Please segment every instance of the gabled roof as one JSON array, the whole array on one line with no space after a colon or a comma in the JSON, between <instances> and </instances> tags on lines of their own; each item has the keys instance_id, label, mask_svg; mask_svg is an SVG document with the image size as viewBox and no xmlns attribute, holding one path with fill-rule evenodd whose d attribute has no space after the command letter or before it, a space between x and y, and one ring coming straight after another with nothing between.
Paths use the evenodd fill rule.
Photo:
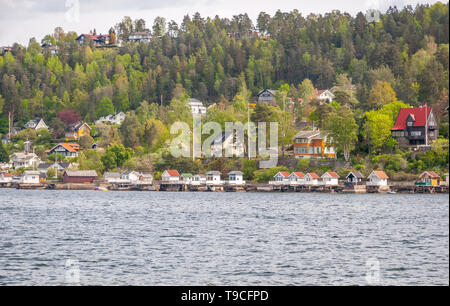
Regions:
<instances>
[{"instance_id":1,"label":"gabled roof","mask_svg":"<svg viewBox=\"0 0 450 306\"><path fill-rule=\"evenodd\" d=\"M282 172L278 172L274 177L275 177L279 174L280 174L284 177L287 178L291 175L289 173L285 171L280 171Z\"/></svg>"},{"instance_id":2,"label":"gabled roof","mask_svg":"<svg viewBox=\"0 0 450 306\"><path fill-rule=\"evenodd\" d=\"M325 172L322 176L322 178L326 176L330 176L334 178L339 178L339 176L336 172L328 171L329 172Z\"/></svg>"},{"instance_id":3,"label":"gabled roof","mask_svg":"<svg viewBox=\"0 0 450 306\"><path fill-rule=\"evenodd\" d=\"M189 173L183 173L181 176L184 178L192 178L193 176L193 174Z\"/></svg>"},{"instance_id":4,"label":"gabled roof","mask_svg":"<svg viewBox=\"0 0 450 306\"><path fill-rule=\"evenodd\" d=\"M432 108L424 106L425 107L405 108L400 109L400 110L393 128L391 130L405 130L407 126L407 120L410 115L414 121L413 127L420 127L425 126L427 119L431 112Z\"/></svg>"},{"instance_id":5,"label":"gabled roof","mask_svg":"<svg viewBox=\"0 0 450 306\"><path fill-rule=\"evenodd\" d=\"M67 126L66 131L71 132L73 132L79 130L82 126L87 125L85 126L89 129L91 129L89 125L87 123L83 122L77 122L79 123L74 123Z\"/></svg>"},{"instance_id":6,"label":"gabled roof","mask_svg":"<svg viewBox=\"0 0 450 306\"><path fill-rule=\"evenodd\" d=\"M243 175L243 172L241 171L233 171L229 172L229 175L233 174L236 175Z\"/></svg>"},{"instance_id":7,"label":"gabled roof","mask_svg":"<svg viewBox=\"0 0 450 306\"><path fill-rule=\"evenodd\" d=\"M302 178L306 175L302 172L294 172L289 175L292 176L294 175L300 178Z\"/></svg>"},{"instance_id":8,"label":"gabled roof","mask_svg":"<svg viewBox=\"0 0 450 306\"><path fill-rule=\"evenodd\" d=\"M209 175L221 175L221 172L217 171L210 171L205 174Z\"/></svg>"},{"instance_id":9,"label":"gabled roof","mask_svg":"<svg viewBox=\"0 0 450 306\"><path fill-rule=\"evenodd\" d=\"M301 131L297 133L294 137L295 138L307 138L320 137L320 131L313 131L309 130L307 131Z\"/></svg>"},{"instance_id":10,"label":"gabled roof","mask_svg":"<svg viewBox=\"0 0 450 306\"><path fill-rule=\"evenodd\" d=\"M440 176L436 173L432 171L427 171L423 172L420 176L420 178L421 178L427 174L428 174L429 177L434 178L440 178Z\"/></svg>"},{"instance_id":11,"label":"gabled roof","mask_svg":"<svg viewBox=\"0 0 450 306\"><path fill-rule=\"evenodd\" d=\"M1 173L0 176L7 177L12 177L12 174L8 173Z\"/></svg>"},{"instance_id":12,"label":"gabled roof","mask_svg":"<svg viewBox=\"0 0 450 306\"><path fill-rule=\"evenodd\" d=\"M354 177L362 179L365 177L358 171L353 171L349 173L346 177L347 179L350 175L351 173Z\"/></svg>"},{"instance_id":13,"label":"gabled roof","mask_svg":"<svg viewBox=\"0 0 450 306\"><path fill-rule=\"evenodd\" d=\"M315 173L308 173L307 176L309 175L311 177L315 179L319 179L319 176Z\"/></svg>"},{"instance_id":14,"label":"gabled roof","mask_svg":"<svg viewBox=\"0 0 450 306\"><path fill-rule=\"evenodd\" d=\"M387 179L389 178L385 172L383 171L373 171L371 174L371 175L374 174L380 178L381 179Z\"/></svg>"},{"instance_id":15,"label":"gabled roof","mask_svg":"<svg viewBox=\"0 0 450 306\"><path fill-rule=\"evenodd\" d=\"M179 177L180 175L178 171L176 170L165 170L165 172L166 172L171 176L175 177Z\"/></svg>"},{"instance_id":16,"label":"gabled roof","mask_svg":"<svg viewBox=\"0 0 450 306\"><path fill-rule=\"evenodd\" d=\"M263 89L265 90L261 90L257 95L259 97L262 93L267 92L268 92L273 95L275 95L276 91L277 90L267 89Z\"/></svg>"}]
</instances>

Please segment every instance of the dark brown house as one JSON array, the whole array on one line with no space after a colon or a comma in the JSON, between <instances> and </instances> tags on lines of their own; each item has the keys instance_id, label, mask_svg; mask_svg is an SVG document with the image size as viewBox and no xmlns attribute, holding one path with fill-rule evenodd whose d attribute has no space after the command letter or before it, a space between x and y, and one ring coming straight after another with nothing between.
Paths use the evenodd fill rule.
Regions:
<instances>
[{"instance_id":1,"label":"dark brown house","mask_svg":"<svg viewBox=\"0 0 450 306\"><path fill-rule=\"evenodd\" d=\"M439 127L435 116L431 107L424 106L420 107L402 108L400 110L393 128L391 129L392 137L395 138L401 147L428 145L433 141L437 139L439 135Z\"/></svg>"},{"instance_id":2,"label":"dark brown house","mask_svg":"<svg viewBox=\"0 0 450 306\"><path fill-rule=\"evenodd\" d=\"M70 171L68 170L64 172L63 177L63 181L64 183L85 184L89 184L94 182L98 175L97 175L96 171L92 170L80 171Z\"/></svg>"}]
</instances>

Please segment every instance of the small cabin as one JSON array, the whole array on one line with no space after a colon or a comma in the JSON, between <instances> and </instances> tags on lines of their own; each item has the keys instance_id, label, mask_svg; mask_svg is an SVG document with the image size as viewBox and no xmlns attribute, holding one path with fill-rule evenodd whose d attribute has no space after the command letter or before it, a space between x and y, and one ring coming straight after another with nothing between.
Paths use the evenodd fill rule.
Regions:
<instances>
[{"instance_id":1,"label":"small cabin","mask_svg":"<svg viewBox=\"0 0 450 306\"><path fill-rule=\"evenodd\" d=\"M8 173L0 173L0 183L10 183L12 180L12 174Z\"/></svg>"},{"instance_id":2,"label":"small cabin","mask_svg":"<svg viewBox=\"0 0 450 306\"><path fill-rule=\"evenodd\" d=\"M439 186L440 184L440 176L436 173L432 171L424 171L419 177L419 184L423 185L432 186Z\"/></svg>"},{"instance_id":3,"label":"small cabin","mask_svg":"<svg viewBox=\"0 0 450 306\"><path fill-rule=\"evenodd\" d=\"M165 182L179 182L180 180L180 175L177 170L165 170L162 175L162 181Z\"/></svg>"},{"instance_id":4,"label":"small cabin","mask_svg":"<svg viewBox=\"0 0 450 306\"><path fill-rule=\"evenodd\" d=\"M445 176L445 181L441 181L441 185L445 186L449 186L449 173L446 173Z\"/></svg>"},{"instance_id":5,"label":"small cabin","mask_svg":"<svg viewBox=\"0 0 450 306\"><path fill-rule=\"evenodd\" d=\"M274 177L274 181L277 182L288 182L289 180L289 175L291 175L287 172L281 171L282 172L278 172Z\"/></svg>"},{"instance_id":6,"label":"small cabin","mask_svg":"<svg viewBox=\"0 0 450 306\"><path fill-rule=\"evenodd\" d=\"M222 184L221 177L221 173L218 171L210 171L206 173L206 184L217 185L218 185Z\"/></svg>"},{"instance_id":7,"label":"small cabin","mask_svg":"<svg viewBox=\"0 0 450 306\"><path fill-rule=\"evenodd\" d=\"M245 184L245 181L243 179L243 172L239 171L232 171L227 175L229 175L229 179L228 183L230 184L237 185L241 185Z\"/></svg>"},{"instance_id":8,"label":"small cabin","mask_svg":"<svg viewBox=\"0 0 450 306\"><path fill-rule=\"evenodd\" d=\"M363 183L364 177L360 172L356 171L353 171L349 173L346 178L346 184L351 185L362 185Z\"/></svg>"},{"instance_id":9,"label":"small cabin","mask_svg":"<svg viewBox=\"0 0 450 306\"><path fill-rule=\"evenodd\" d=\"M205 185L206 183L206 176L201 174L196 174L198 175L194 175L192 179L191 185Z\"/></svg>"},{"instance_id":10,"label":"small cabin","mask_svg":"<svg viewBox=\"0 0 450 306\"><path fill-rule=\"evenodd\" d=\"M315 173L307 173L305 176L305 184L308 185L319 185L319 176Z\"/></svg>"},{"instance_id":11,"label":"small cabin","mask_svg":"<svg viewBox=\"0 0 450 306\"><path fill-rule=\"evenodd\" d=\"M190 173L183 173L182 175L181 173L181 178L182 182L186 184L190 184L191 183L193 179L193 175Z\"/></svg>"},{"instance_id":12,"label":"small cabin","mask_svg":"<svg viewBox=\"0 0 450 306\"><path fill-rule=\"evenodd\" d=\"M302 172L294 172L290 174L288 178L291 185L295 185L304 184L305 182L305 174Z\"/></svg>"},{"instance_id":13,"label":"small cabin","mask_svg":"<svg viewBox=\"0 0 450 306\"><path fill-rule=\"evenodd\" d=\"M339 176L336 172L328 171L329 172L325 172L321 177L323 185L328 186L338 186L339 184Z\"/></svg>"},{"instance_id":14,"label":"small cabin","mask_svg":"<svg viewBox=\"0 0 450 306\"><path fill-rule=\"evenodd\" d=\"M385 172L383 171L372 171L372 173L368 176L366 185L369 186L388 186L388 178L389 178Z\"/></svg>"},{"instance_id":15,"label":"small cabin","mask_svg":"<svg viewBox=\"0 0 450 306\"><path fill-rule=\"evenodd\" d=\"M20 183L29 184L39 184L40 182L40 172L38 171L24 171L20 176Z\"/></svg>"},{"instance_id":16,"label":"small cabin","mask_svg":"<svg viewBox=\"0 0 450 306\"><path fill-rule=\"evenodd\" d=\"M105 172L103 176L103 178L106 182L111 183L119 183L121 180L121 174L118 172Z\"/></svg>"},{"instance_id":17,"label":"small cabin","mask_svg":"<svg viewBox=\"0 0 450 306\"><path fill-rule=\"evenodd\" d=\"M63 174L63 181L66 185L67 183L82 184L92 184L94 181L98 176L96 171L94 170L80 170L72 171L66 170Z\"/></svg>"},{"instance_id":18,"label":"small cabin","mask_svg":"<svg viewBox=\"0 0 450 306\"><path fill-rule=\"evenodd\" d=\"M153 175L150 173L142 173L141 175L140 173L138 184L152 184L153 182Z\"/></svg>"},{"instance_id":19,"label":"small cabin","mask_svg":"<svg viewBox=\"0 0 450 306\"><path fill-rule=\"evenodd\" d=\"M141 174L134 171L126 171L121 174L121 180L131 183L138 183L140 179Z\"/></svg>"}]
</instances>

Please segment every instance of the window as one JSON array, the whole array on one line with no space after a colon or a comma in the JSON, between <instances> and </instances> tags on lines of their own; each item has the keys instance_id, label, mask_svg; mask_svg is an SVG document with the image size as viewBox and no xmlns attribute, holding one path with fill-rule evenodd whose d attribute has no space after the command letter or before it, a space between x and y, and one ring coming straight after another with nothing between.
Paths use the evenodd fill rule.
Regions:
<instances>
[{"instance_id":1,"label":"window","mask_svg":"<svg viewBox=\"0 0 450 306\"><path fill-rule=\"evenodd\" d=\"M413 126L413 122L412 121L408 121L407 124L409 127Z\"/></svg>"},{"instance_id":2,"label":"window","mask_svg":"<svg viewBox=\"0 0 450 306\"><path fill-rule=\"evenodd\" d=\"M411 136L421 136L421 131L411 131Z\"/></svg>"}]
</instances>

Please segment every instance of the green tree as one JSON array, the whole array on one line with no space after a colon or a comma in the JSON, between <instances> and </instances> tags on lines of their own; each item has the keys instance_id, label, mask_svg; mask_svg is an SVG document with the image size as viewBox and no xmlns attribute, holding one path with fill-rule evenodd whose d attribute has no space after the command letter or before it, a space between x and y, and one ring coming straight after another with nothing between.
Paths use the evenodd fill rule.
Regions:
<instances>
[{"instance_id":1,"label":"green tree","mask_svg":"<svg viewBox=\"0 0 450 306\"><path fill-rule=\"evenodd\" d=\"M103 117L114 113L114 106L112 102L112 100L107 97L103 97L101 100L96 112L97 118Z\"/></svg>"},{"instance_id":2,"label":"green tree","mask_svg":"<svg viewBox=\"0 0 450 306\"><path fill-rule=\"evenodd\" d=\"M342 152L346 161L349 161L351 151L355 148L355 145L358 139L357 136L358 126L356 123L353 113L350 108L346 106L342 106L335 112L330 113L330 114L325 121L324 125L324 129L328 134L330 144L334 146L338 150Z\"/></svg>"},{"instance_id":3,"label":"green tree","mask_svg":"<svg viewBox=\"0 0 450 306\"><path fill-rule=\"evenodd\" d=\"M4 143L0 143L0 162L3 163L9 162L9 156L3 144Z\"/></svg>"}]
</instances>

